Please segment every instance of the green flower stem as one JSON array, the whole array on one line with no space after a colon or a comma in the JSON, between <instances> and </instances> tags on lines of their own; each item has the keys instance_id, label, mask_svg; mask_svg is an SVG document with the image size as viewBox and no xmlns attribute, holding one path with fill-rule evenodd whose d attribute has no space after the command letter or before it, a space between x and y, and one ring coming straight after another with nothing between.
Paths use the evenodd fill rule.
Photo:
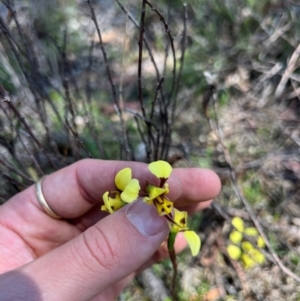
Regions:
<instances>
[{"instance_id":1,"label":"green flower stem","mask_svg":"<svg viewBox=\"0 0 300 301\"><path fill-rule=\"evenodd\" d=\"M171 232L170 233L168 237L168 246L169 256L172 263L173 269L172 289L172 300L175 301L177 300L176 287L177 270L177 266L176 255L174 248L175 240L177 233Z\"/></svg>"}]
</instances>

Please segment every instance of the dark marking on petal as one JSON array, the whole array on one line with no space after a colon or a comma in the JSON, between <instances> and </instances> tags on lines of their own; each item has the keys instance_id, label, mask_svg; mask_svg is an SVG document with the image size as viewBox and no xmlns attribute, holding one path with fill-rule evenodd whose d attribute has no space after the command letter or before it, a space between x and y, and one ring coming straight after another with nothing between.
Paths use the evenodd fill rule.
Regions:
<instances>
[{"instance_id":1,"label":"dark marking on petal","mask_svg":"<svg viewBox=\"0 0 300 301\"><path fill-rule=\"evenodd\" d=\"M110 193L109 191L109 197L115 199L118 194L119 193L115 191L111 191Z\"/></svg>"},{"instance_id":2,"label":"dark marking on petal","mask_svg":"<svg viewBox=\"0 0 300 301\"><path fill-rule=\"evenodd\" d=\"M183 217L180 221L180 223L185 225L186 223L186 219L184 218Z\"/></svg>"}]
</instances>

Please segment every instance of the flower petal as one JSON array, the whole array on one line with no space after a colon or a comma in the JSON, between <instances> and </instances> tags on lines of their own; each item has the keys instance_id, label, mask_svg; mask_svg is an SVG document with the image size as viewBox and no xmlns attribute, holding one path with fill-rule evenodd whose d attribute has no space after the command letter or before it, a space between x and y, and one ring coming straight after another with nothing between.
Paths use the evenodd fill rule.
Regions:
<instances>
[{"instance_id":1,"label":"flower petal","mask_svg":"<svg viewBox=\"0 0 300 301\"><path fill-rule=\"evenodd\" d=\"M158 197L153 203L154 203L157 209L158 214L161 216L165 215L169 215L172 211L173 207L173 202L169 200L166 198L162 198Z\"/></svg>"},{"instance_id":2,"label":"flower petal","mask_svg":"<svg viewBox=\"0 0 300 301\"><path fill-rule=\"evenodd\" d=\"M264 248L265 247L265 243L262 237L260 235L257 240L257 246L260 248Z\"/></svg>"},{"instance_id":3,"label":"flower petal","mask_svg":"<svg viewBox=\"0 0 300 301\"><path fill-rule=\"evenodd\" d=\"M187 225L187 218L188 216L186 211L179 211L178 209L174 208L173 207L173 212L171 216L169 217L173 216L172 221L173 219L173 222L169 221L170 232L177 233L181 231L185 231L188 230Z\"/></svg>"},{"instance_id":4,"label":"flower petal","mask_svg":"<svg viewBox=\"0 0 300 301\"><path fill-rule=\"evenodd\" d=\"M130 203L137 199L139 194L140 186L139 181L136 179L132 179L126 186L124 190L121 194L121 198L123 202Z\"/></svg>"},{"instance_id":5,"label":"flower petal","mask_svg":"<svg viewBox=\"0 0 300 301\"><path fill-rule=\"evenodd\" d=\"M254 227L249 227L245 229L244 232L246 235L251 236L257 236L258 234L258 232L256 228Z\"/></svg>"},{"instance_id":6,"label":"flower petal","mask_svg":"<svg viewBox=\"0 0 300 301\"><path fill-rule=\"evenodd\" d=\"M180 225L182 229L186 229L187 227L187 212L185 211L181 211L175 208L174 209L174 220L176 224Z\"/></svg>"},{"instance_id":7,"label":"flower petal","mask_svg":"<svg viewBox=\"0 0 300 301\"><path fill-rule=\"evenodd\" d=\"M242 245L242 249L246 252L250 251L250 250L254 249L254 247L250 242L246 241L247 242L243 242Z\"/></svg>"},{"instance_id":8,"label":"flower petal","mask_svg":"<svg viewBox=\"0 0 300 301\"><path fill-rule=\"evenodd\" d=\"M120 197L120 195L117 191L115 198L113 198L109 197L109 192L105 192L103 195L103 197L104 205L101 206L101 210L104 211L106 211L110 213L113 213L125 205L127 204L123 202L122 201Z\"/></svg>"},{"instance_id":9,"label":"flower petal","mask_svg":"<svg viewBox=\"0 0 300 301\"><path fill-rule=\"evenodd\" d=\"M242 233L238 231L234 231L230 233L230 239L233 243L238 244L242 241L243 237Z\"/></svg>"},{"instance_id":10,"label":"flower petal","mask_svg":"<svg viewBox=\"0 0 300 301\"><path fill-rule=\"evenodd\" d=\"M148 185L147 190L148 188L149 197L146 199L151 200L153 200L157 198L157 197L162 195L165 194L167 190L164 188L162 188L154 186Z\"/></svg>"},{"instance_id":11,"label":"flower petal","mask_svg":"<svg viewBox=\"0 0 300 301\"><path fill-rule=\"evenodd\" d=\"M234 245L228 245L227 248L228 255L234 260L238 260L241 256L242 252L240 248L238 246Z\"/></svg>"},{"instance_id":12,"label":"flower petal","mask_svg":"<svg viewBox=\"0 0 300 301\"><path fill-rule=\"evenodd\" d=\"M257 263L261 265L262 264L265 262L265 258L264 254L260 252L260 251L256 249L252 249L249 253L249 256Z\"/></svg>"},{"instance_id":13,"label":"flower petal","mask_svg":"<svg viewBox=\"0 0 300 301\"><path fill-rule=\"evenodd\" d=\"M200 237L193 231L189 230L184 232L184 236L188 243L191 250L192 255L195 256L199 253L201 245L201 242Z\"/></svg>"},{"instance_id":14,"label":"flower petal","mask_svg":"<svg viewBox=\"0 0 300 301\"><path fill-rule=\"evenodd\" d=\"M249 269L256 265L256 262L247 254L243 253L241 257L241 259L243 263L245 268L248 269Z\"/></svg>"},{"instance_id":15,"label":"flower petal","mask_svg":"<svg viewBox=\"0 0 300 301\"><path fill-rule=\"evenodd\" d=\"M159 161L153 162L148 165L148 170L158 178L161 178L168 179L172 171L172 167L171 166L168 162L160 160Z\"/></svg>"},{"instance_id":16,"label":"flower petal","mask_svg":"<svg viewBox=\"0 0 300 301\"><path fill-rule=\"evenodd\" d=\"M122 191L126 190L125 189L125 188L131 180L132 178L132 170L129 168L125 168L121 170L117 173L117 174L115 178L115 184L118 189Z\"/></svg>"},{"instance_id":17,"label":"flower petal","mask_svg":"<svg viewBox=\"0 0 300 301\"><path fill-rule=\"evenodd\" d=\"M154 203L153 199L151 199L148 197L144 197L143 201L149 205L152 205Z\"/></svg>"},{"instance_id":18,"label":"flower petal","mask_svg":"<svg viewBox=\"0 0 300 301\"><path fill-rule=\"evenodd\" d=\"M232 224L238 231L243 232L244 230L244 224L243 220L239 217L234 217L232 220Z\"/></svg>"}]
</instances>

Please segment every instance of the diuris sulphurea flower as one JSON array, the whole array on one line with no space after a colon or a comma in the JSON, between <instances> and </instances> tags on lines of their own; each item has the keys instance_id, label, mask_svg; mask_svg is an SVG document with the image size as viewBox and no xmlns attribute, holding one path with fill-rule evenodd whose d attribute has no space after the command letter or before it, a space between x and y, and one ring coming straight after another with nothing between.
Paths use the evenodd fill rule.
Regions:
<instances>
[{"instance_id":1,"label":"diuris sulphurea flower","mask_svg":"<svg viewBox=\"0 0 300 301\"><path fill-rule=\"evenodd\" d=\"M139 181L136 179L132 178L132 170L129 168L125 168L119 171L115 178L116 191L108 191L103 194L103 198L104 204L101 209L110 213L113 213L127 204L136 200L140 194L145 195L143 199L147 204L155 206L159 215L165 217L168 221L170 229L170 236L168 242L169 249L173 247L176 235L180 232L184 232L184 236L190 247L193 256L195 256L199 253L201 242L198 235L187 227L187 212L183 211L180 211L174 207L173 203L167 196L169 193L169 186L167 181L172 172L172 168L169 163L161 160L150 163L148 166L150 172L160 180L159 185L157 186L147 183L146 188L146 192L141 192Z\"/></svg>"},{"instance_id":2,"label":"diuris sulphurea flower","mask_svg":"<svg viewBox=\"0 0 300 301\"><path fill-rule=\"evenodd\" d=\"M118 172L115 178L115 184L118 190L110 192L106 191L103 195L103 200L104 204L101 208L101 210L106 211L110 213L113 213L127 204L132 202L137 199L140 189L139 181L136 179L132 179L132 170L129 168L125 168Z\"/></svg>"},{"instance_id":3,"label":"diuris sulphurea flower","mask_svg":"<svg viewBox=\"0 0 300 301\"><path fill-rule=\"evenodd\" d=\"M230 233L229 237L232 244L228 244L227 249L228 255L234 260L240 260L242 263L245 269L249 269L257 265L262 265L265 261L265 257L263 253L259 249L265 248L265 244L263 238L259 234L256 228L250 227L245 228L243 220L239 217L234 217L232 220L232 224L235 229ZM256 247L250 242L245 240L244 235L252 238L256 243Z\"/></svg>"},{"instance_id":4,"label":"diuris sulphurea flower","mask_svg":"<svg viewBox=\"0 0 300 301\"><path fill-rule=\"evenodd\" d=\"M157 209L158 214L162 216L167 215L171 213L173 208L173 202L169 200L167 196L166 196L169 192L169 187L167 181L171 174L172 168L170 164L164 161L157 161L149 164L148 167L149 171L158 178L160 181L159 187L147 184L146 190L148 195L144 199L145 202L149 204L153 204Z\"/></svg>"},{"instance_id":5,"label":"diuris sulphurea flower","mask_svg":"<svg viewBox=\"0 0 300 301\"><path fill-rule=\"evenodd\" d=\"M176 285L177 269L176 254L174 248L175 240L178 233L182 232L190 247L192 255L195 256L200 252L201 241L198 235L187 227L187 211L180 211L174 207L174 203L168 198L169 188L167 181L172 172L172 168L169 163L161 160L150 163L148 166L149 171L160 180L158 186L146 182L146 191L143 192L137 179L132 178L132 170L129 168L125 168L119 171L115 178L116 191L108 191L103 194L103 200L104 204L101 208L101 210L113 213L127 204L133 202L139 197L143 196L143 201L150 205L154 205L157 211L158 215L165 217L167 220L169 225L170 231L168 239L168 249L173 268L172 294L175 300L176 296Z\"/></svg>"},{"instance_id":6,"label":"diuris sulphurea flower","mask_svg":"<svg viewBox=\"0 0 300 301\"><path fill-rule=\"evenodd\" d=\"M174 239L179 232L183 232L185 238L191 250L192 255L195 256L199 253L201 245L201 241L198 235L187 227L187 212L185 211L180 211L175 208L174 207L174 212L173 216L174 223L171 222L169 223L170 227L170 235L174 236ZM168 243L172 243L171 239L170 237Z\"/></svg>"}]
</instances>

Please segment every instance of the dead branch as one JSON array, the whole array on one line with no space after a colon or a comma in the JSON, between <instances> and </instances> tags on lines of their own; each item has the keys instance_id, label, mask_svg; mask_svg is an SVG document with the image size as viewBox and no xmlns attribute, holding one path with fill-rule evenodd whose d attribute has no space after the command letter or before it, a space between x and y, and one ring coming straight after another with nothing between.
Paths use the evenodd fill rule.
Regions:
<instances>
[{"instance_id":1,"label":"dead branch","mask_svg":"<svg viewBox=\"0 0 300 301\"><path fill-rule=\"evenodd\" d=\"M113 82L112 76L108 61L107 54L105 50L99 25L96 16L95 11L93 6L91 5L90 0L85 1L87 2L90 8L91 16L92 20L94 23L98 35L100 46L105 64L107 74L111 88L112 93L115 106L117 110L117 113L120 118L120 122L123 134L123 139L125 147L126 155L128 159L130 155L130 150L129 145L124 118L123 119L123 114L119 103L117 93L115 88L115 84Z\"/></svg>"},{"instance_id":2,"label":"dead branch","mask_svg":"<svg viewBox=\"0 0 300 301\"><path fill-rule=\"evenodd\" d=\"M277 99L281 96L291 75L295 70L298 66L297 67L297 62L299 58L300 54L300 44L299 44L293 53L289 61L286 69L282 77L280 82L277 87L274 94Z\"/></svg>"}]
</instances>

